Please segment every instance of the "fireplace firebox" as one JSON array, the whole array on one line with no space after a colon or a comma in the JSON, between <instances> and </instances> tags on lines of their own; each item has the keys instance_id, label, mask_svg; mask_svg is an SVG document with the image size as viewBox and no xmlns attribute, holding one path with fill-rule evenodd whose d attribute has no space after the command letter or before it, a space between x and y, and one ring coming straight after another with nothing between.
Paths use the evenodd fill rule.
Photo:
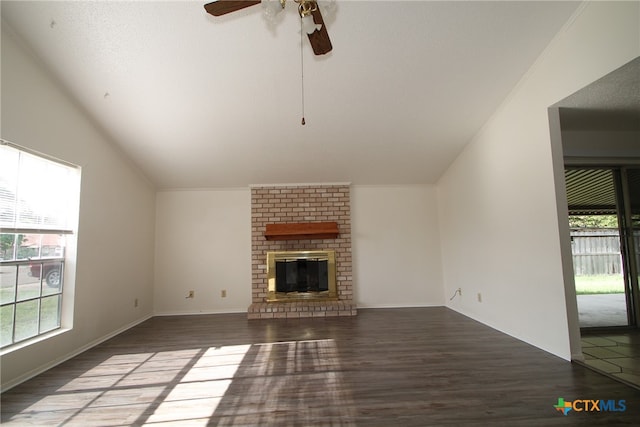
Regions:
<instances>
[{"instance_id":1,"label":"fireplace firebox","mask_svg":"<svg viewBox=\"0 0 640 427\"><path fill-rule=\"evenodd\" d=\"M267 252L267 268L268 290L267 301L323 300L337 300L336 284L335 251L283 251L281 252Z\"/></svg>"}]
</instances>

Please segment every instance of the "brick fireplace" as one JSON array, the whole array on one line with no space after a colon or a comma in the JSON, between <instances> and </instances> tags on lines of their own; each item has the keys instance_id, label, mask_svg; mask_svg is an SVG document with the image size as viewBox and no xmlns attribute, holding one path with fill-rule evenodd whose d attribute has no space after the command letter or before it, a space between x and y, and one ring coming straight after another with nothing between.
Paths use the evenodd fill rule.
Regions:
<instances>
[{"instance_id":1,"label":"brick fireplace","mask_svg":"<svg viewBox=\"0 0 640 427\"><path fill-rule=\"evenodd\" d=\"M248 319L347 316L357 315L357 311L353 297L351 238L350 188L348 184L311 184L307 185L257 185L251 187L252 257L252 303L248 310ZM292 251L321 251L323 250L335 251L337 300L282 301L267 301L268 290L267 271L267 252ZM322 238L306 238L287 240L269 240L264 236L268 224L305 223L316 223L329 221L338 223L338 237Z\"/></svg>"}]
</instances>

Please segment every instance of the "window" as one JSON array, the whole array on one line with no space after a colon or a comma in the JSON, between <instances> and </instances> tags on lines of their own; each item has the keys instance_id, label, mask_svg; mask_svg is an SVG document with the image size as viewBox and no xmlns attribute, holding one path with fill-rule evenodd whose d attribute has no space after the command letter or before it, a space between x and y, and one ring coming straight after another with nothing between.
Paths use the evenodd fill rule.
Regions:
<instances>
[{"instance_id":1,"label":"window","mask_svg":"<svg viewBox=\"0 0 640 427\"><path fill-rule=\"evenodd\" d=\"M0 141L0 347L6 347L33 338L61 327L66 249L76 227L78 210L80 174L77 167L34 154L4 141Z\"/></svg>"}]
</instances>

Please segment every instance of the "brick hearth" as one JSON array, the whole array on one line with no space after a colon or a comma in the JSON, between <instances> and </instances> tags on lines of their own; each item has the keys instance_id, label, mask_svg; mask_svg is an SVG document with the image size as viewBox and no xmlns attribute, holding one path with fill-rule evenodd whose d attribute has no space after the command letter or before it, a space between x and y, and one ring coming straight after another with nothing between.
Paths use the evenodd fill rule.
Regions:
<instances>
[{"instance_id":1,"label":"brick hearth","mask_svg":"<svg viewBox=\"0 0 640 427\"><path fill-rule=\"evenodd\" d=\"M350 189L348 184L315 184L313 185L251 186L252 200L252 303L248 310L248 319L344 316L350 316L358 314L353 299L351 236ZM336 278L338 294L338 301L323 301L267 302L267 293L266 252L271 251L303 251L305 250L334 250L336 255ZM312 222L325 222L334 221L338 223L339 235L334 239L317 239L274 241L267 241L264 235L266 224Z\"/></svg>"}]
</instances>

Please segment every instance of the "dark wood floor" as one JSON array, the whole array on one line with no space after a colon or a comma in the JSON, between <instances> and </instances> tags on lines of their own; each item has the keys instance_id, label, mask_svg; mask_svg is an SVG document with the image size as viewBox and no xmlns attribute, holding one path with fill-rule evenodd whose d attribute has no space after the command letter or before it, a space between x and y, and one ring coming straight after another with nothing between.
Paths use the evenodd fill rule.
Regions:
<instances>
[{"instance_id":1,"label":"dark wood floor","mask_svg":"<svg viewBox=\"0 0 640 427\"><path fill-rule=\"evenodd\" d=\"M353 426L501 425L508 426L638 425L640 418L640 391L578 365L572 364L496 331L445 308L362 310L354 318L247 320L245 314L162 317L154 318L2 394L2 423L9 425L121 426L140 425ZM560 397L566 400L625 400L627 411L570 412L565 416L554 408Z\"/></svg>"}]
</instances>

